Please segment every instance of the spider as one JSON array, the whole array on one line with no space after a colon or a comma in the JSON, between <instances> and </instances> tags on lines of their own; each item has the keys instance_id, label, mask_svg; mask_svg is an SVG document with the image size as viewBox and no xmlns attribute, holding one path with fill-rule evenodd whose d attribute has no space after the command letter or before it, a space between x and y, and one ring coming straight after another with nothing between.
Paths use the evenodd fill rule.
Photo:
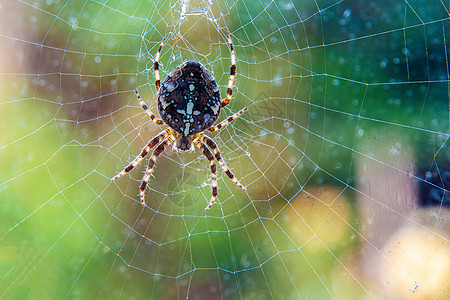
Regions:
<instances>
[{"instance_id":1,"label":"spider","mask_svg":"<svg viewBox=\"0 0 450 300\"><path fill-rule=\"evenodd\" d=\"M140 153L126 168L111 179L112 182L129 172L141 162L151 149L155 147L149 160L140 188L140 197L141 203L145 208L145 189L153 172L155 163L160 154L171 145L174 152L184 151L193 152L197 146L210 162L212 197L205 211L211 208L217 197L217 185L216 164L214 157L219 163L226 175L237 185L242 189L247 190L235 177L225 163L215 142L202 132L207 131L215 132L244 113L249 108L246 107L215 126L214 125L219 116L221 108L227 105L232 97L232 90L236 67L236 57L231 38L227 36L228 41L231 52L231 66L226 97L221 101L218 85L209 70L199 62L193 61L185 61L170 72L161 85L159 71L159 61L162 47L166 39L161 41L154 63L154 67L158 100L158 110L162 120L156 118L142 99L137 89L135 91L138 101L154 123L160 125L165 123L170 127L161 132L150 140Z\"/></svg>"}]
</instances>

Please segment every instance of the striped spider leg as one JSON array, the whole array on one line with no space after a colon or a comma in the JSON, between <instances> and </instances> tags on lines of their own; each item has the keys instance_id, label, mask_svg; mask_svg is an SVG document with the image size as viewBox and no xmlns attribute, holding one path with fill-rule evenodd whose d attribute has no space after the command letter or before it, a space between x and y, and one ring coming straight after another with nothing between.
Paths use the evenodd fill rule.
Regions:
<instances>
[{"instance_id":1,"label":"striped spider leg","mask_svg":"<svg viewBox=\"0 0 450 300\"><path fill-rule=\"evenodd\" d=\"M134 91L141 106L155 124L159 125L166 124L169 128L161 132L150 140L137 157L124 169L110 180L113 181L126 174L138 165L153 148L139 191L141 203L145 206L145 191L154 169L157 158L163 153L165 149L171 146L174 152L183 151L192 152L196 146L210 163L211 175L212 198L205 210L209 210L215 201L218 193L216 159L226 175L237 185L245 191L244 186L237 180L224 161L217 145L211 138L202 133L207 130L212 132L217 131L244 113L248 108L246 107L214 126L219 117L221 108L225 106L231 101L236 70L236 54L230 36L226 36L231 53L231 65L227 88L226 97L221 99L219 87L214 77L208 69L200 63L192 60L183 62L170 72L165 79L161 82L159 70L159 63L162 48L165 42L164 38L160 44L154 60L155 83L158 99L158 111L161 119L156 118L145 103L137 90Z\"/></svg>"}]
</instances>

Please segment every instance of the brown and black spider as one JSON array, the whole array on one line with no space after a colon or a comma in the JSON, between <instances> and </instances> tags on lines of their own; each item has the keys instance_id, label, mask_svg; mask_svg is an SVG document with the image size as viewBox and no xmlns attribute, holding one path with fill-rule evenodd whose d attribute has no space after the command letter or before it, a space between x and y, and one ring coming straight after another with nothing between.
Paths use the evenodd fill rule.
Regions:
<instances>
[{"instance_id":1,"label":"brown and black spider","mask_svg":"<svg viewBox=\"0 0 450 300\"><path fill-rule=\"evenodd\" d=\"M139 156L134 160L122 171L110 180L113 181L130 171L139 164L152 148L156 146L150 158L140 189L141 202L145 207L145 190L154 168L155 163L158 157L171 143L173 151L194 151L194 145L198 147L210 162L211 174L212 197L205 211L211 208L217 196L217 185L215 157L226 174L234 183L244 190L246 189L234 176L223 160L215 142L203 133L203 131L216 131L235 119L248 109L248 106L215 126L213 126L219 116L221 108L227 105L232 97L232 89L236 68L236 57L231 38L227 36L231 52L231 66L226 98L221 100L218 86L212 74L201 63L194 61L188 61L184 62L172 70L160 86L159 61L164 40L161 41L154 63L156 86L158 97L158 110L162 120L157 119L143 101L137 90L135 91L140 104L155 124L166 124L170 127L163 131L149 141L147 145L143 148Z\"/></svg>"}]
</instances>

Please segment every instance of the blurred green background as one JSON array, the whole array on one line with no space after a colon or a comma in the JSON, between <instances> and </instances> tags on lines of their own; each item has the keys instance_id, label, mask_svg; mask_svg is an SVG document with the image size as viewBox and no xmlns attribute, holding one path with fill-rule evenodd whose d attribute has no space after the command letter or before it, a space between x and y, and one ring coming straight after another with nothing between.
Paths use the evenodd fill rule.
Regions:
<instances>
[{"instance_id":1,"label":"blurred green background","mask_svg":"<svg viewBox=\"0 0 450 300\"><path fill-rule=\"evenodd\" d=\"M142 0L122 1L12 1L0 3L0 131L0 299L53 299L70 298L97 299L364 299L368 298L429 299L449 298L450 260L448 256L450 188L449 113L449 4L437 1L146 1ZM126 166L153 135L167 127L154 125L139 105L133 90L137 88L155 114L157 106L153 61L162 37L167 40L162 52L160 69L162 79L183 60L197 60L211 70L225 95L231 61L225 35L230 34L237 54L237 74L232 102L222 110L220 121L248 105L249 111L217 133L210 134L219 145L224 159L248 191L241 191L218 169L218 201L206 214L204 208L210 199L209 162L199 153L163 153L146 193L148 207L142 208L137 194L146 163L111 184L110 178Z\"/></svg>"}]
</instances>

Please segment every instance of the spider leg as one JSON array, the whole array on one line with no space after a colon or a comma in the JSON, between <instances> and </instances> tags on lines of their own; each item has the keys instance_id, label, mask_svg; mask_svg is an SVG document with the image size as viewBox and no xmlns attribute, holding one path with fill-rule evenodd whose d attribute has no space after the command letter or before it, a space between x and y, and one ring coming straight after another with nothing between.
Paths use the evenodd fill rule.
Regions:
<instances>
[{"instance_id":1,"label":"spider leg","mask_svg":"<svg viewBox=\"0 0 450 300\"><path fill-rule=\"evenodd\" d=\"M144 102L141 97L139 93L136 88L135 92L139 101L139 102L142 107L147 113L150 117L153 122L159 125L162 124L164 124L164 121L161 120L156 118L154 114L152 113L148 107Z\"/></svg>"},{"instance_id":2,"label":"spider leg","mask_svg":"<svg viewBox=\"0 0 450 300\"><path fill-rule=\"evenodd\" d=\"M232 121L238 117L243 113L246 111L247 111L248 107L245 107L245 108L233 115L229 117L228 118L217 125L209 128L206 130L212 131L216 131L218 130Z\"/></svg>"},{"instance_id":3,"label":"spider leg","mask_svg":"<svg viewBox=\"0 0 450 300\"><path fill-rule=\"evenodd\" d=\"M230 170L226 165L222 158L219 150L216 143L209 137L205 135L202 135L201 138L203 142L204 143L213 150L215 158L216 158L223 170L226 174L235 184L241 188L241 189L246 190L246 188L238 181Z\"/></svg>"},{"instance_id":4,"label":"spider leg","mask_svg":"<svg viewBox=\"0 0 450 300\"><path fill-rule=\"evenodd\" d=\"M165 39L164 38L161 42L155 58L154 64L155 78L156 79L155 83L157 91L159 91L160 87L160 82L159 65L159 61L162 47L165 41Z\"/></svg>"},{"instance_id":5,"label":"spider leg","mask_svg":"<svg viewBox=\"0 0 450 300\"><path fill-rule=\"evenodd\" d=\"M226 98L222 100L221 107L223 107L227 105L230 101L232 97L232 89L236 71L236 57L233 45L230 36L227 36L231 52L231 62L230 75L227 90L227 94Z\"/></svg>"},{"instance_id":6,"label":"spider leg","mask_svg":"<svg viewBox=\"0 0 450 300\"><path fill-rule=\"evenodd\" d=\"M160 154L164 151L165 147L170 144L175 140L174 136L171 134L157 146L150 157L148 165L140 187L140 197L142 205L145 206L145 189L151 176L152 175L155 163Z\"/></svg>"},{"instance_id":7,"label":"spider leg","mask_svg":"<svg viewBox=\"0 0 450 300\"><path fill-rule=\"evenodd\" d=\"M115 180L129 172L140 163L143 159L148 153L150 149L151 149L158 144L171 133L170 129L169 129L160 133L152 139L149 142L142 150L139 156L138 156L122 171L112 178L111 177L111 181L115 181Z\"/></svg>"},{"instance_id":8,"label":"spider leg","mask_svg":"<svg viewBox=\"0 0 450 300\"><path fill-rule=\"evenodd\" d=\"M211 152L200 139L196 139L194 142L197 147L201 150L202 150L203 155L210 161L211 171L211 178L212 196L210 201L208 205L205 209L205 211L209 210L211 208L215 201L217 196L217 180L216 169L216 165L213 154Z\"/></svg>"}]
</instances>

